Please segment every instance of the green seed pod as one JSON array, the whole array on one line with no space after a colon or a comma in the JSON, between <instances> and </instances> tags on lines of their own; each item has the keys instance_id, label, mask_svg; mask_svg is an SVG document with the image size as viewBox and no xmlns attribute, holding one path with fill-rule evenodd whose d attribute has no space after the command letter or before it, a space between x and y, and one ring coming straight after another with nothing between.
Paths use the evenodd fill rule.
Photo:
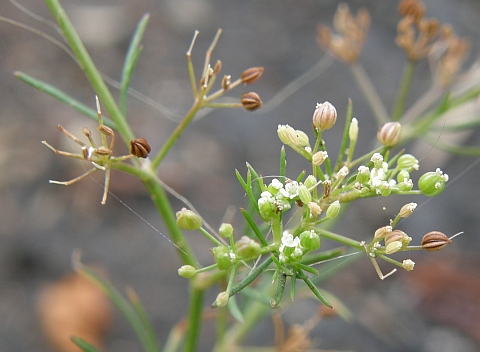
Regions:
<instances>
[{"instance_id":1,"label":"green seed pod","mask_svg":"<svg viewBox=\"0 0 480 352\"><path fill-rule=\"evenodd\" d=\"M419 166L418 161L413 155L409 154L405 154L401 156L398 158L397 163L398 168L409 171L412 171L413 169L417 170Z\"/></svg>"},{"instance_id":2,"label":"green seed pod","mask_svg":"<svg viewBox=\"0 0 480 352\"><path fill-rule=\"evenodd\" d=\"M308 231L304 231L299 235L300 239L300 243L302 247L311 251L317 250L320 246L320 239L319 235L312 230Z\"/></svg>"},{"instance_id":3,"label":"green seed pod","mask_svg":"<svg viewBox=\"0 0 480 352\"><path fill-rule=\"evenodd\" d=\"M334 201L328 208L326 212L326 217L329 218L333 218L337 216L339 214L341 206L339 201L337 200L338 201Z\"/></svg>"},{"instance_id":4,"label":"green seed pod","mask_svg":"<svg viewBox=\"0 0 480 352\"><path fill-rule=\"evenodd\" d=\"M300 200L304 203L302 204L308 204L312 199L310 191L309 191L305 185L300 185L298 189L299 195Z\"/></svg>"},{"instance_id":5,"label":"green seed pod","mask_svg":"<svg viewBox=\"0 0 480 352\"><path fill-rule=\"evenodd\" d=\"M232 257L229 249L225 246L219 246L214 248L213 247L212 251L214 255L217 262L218 268L220 270L225 270L229 269L232 265Z\"/></svg>"},{"instance_id":6,"label":"green seed pod","mask_svg":"<svg viewBox=\"0 0 480 352\"><path fill-rule=\"evenodd\" d=\"M239 240L235 243L236 251L237 254L245 259L250 258L257 258L260 253L261 245L252 239L246 236L242 236L240 240Z\"/></svg>"},{"instance_id":7,"label":"green seed pod","mask_svg":"<svg viewBox=\"0 0 480 352\"><path fill-rule=\"evenodd\" d=\"M448 180L448 175L444 174L439 168L434 172L428 172L421 176L418 182L418 186L421 192L425 195L431 197L438 195L445 189L446 183Z\"/></svg>"},{"instance_id":8,"label":"green seed pod","mask_svg":"<svg viewBox=\"0 0 480 352\"><path fill-rule=\"evenodd\" d=\"M313 175L309 175L305 180L304 183L305 186L309 189L313 187L317 184L317 180L316 179Z\"/></svg>"}]
</instances>

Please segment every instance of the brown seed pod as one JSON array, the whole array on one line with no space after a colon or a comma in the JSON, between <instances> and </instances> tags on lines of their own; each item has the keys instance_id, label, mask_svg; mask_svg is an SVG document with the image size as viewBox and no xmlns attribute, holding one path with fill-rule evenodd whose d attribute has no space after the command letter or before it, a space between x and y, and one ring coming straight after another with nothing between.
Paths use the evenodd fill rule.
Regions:
<instances>
[{"instance_id":1,"label":"brown seed pod","mask_svg":"<svg viewBox=\"0 0 480 352\"><path fill-rule=\"evenodd\" d=\"M421 243L422 247L427 251L437 251L442 249L448 244L452 243L452 242L444 233L437 231L431 231L423 236Z\"/></svg>"},{"instance_id":2,"label":"brown seed pod","mask_svg":"<svg viewBox=\"0 0 480 352\"><path fill-rule=\"evenodd\" d=\"M240 76L241 81L246 85L251 84L257 81L262 76L264 69L263 67L253 67L244 71Z\"/></svg>"},{"instance_id":3,"label":"brown seed pod","mask_svg":"<svg viewBox=\"0 0 480 352\"><path fill-rule=\"evenodd\" d=\"M130 152L131 154L141 158L146 158L151 150L151 148L145 138L138 138L130 141Z\"/></svg>"},{"instance_id":4,"label":"brown seed pod","mask_svg":"<svg viewBox=\"0 0 480 352\"><path fill-rule=\"evenodd\" d=\"M253 111L258 109L262 106L262 102L258 94L254 92L248 92L250 93L246 93L241 96L241 103L245 109L249 111Z\"/></svg>"}]
</instances>

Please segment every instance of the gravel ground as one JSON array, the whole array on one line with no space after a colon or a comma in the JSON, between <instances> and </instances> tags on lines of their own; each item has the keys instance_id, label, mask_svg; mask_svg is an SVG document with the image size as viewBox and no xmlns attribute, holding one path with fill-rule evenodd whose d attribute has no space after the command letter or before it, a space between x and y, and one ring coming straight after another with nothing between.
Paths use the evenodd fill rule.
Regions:
<instances>
[{"instance_id":1,"label":"gravel ground","mask_svg":"<svg viewBox=\"0 0 480 352\"><path fill-rule=\"evenodd\" d=\"M95 128L95 123L13 78L12 71L19 70L57 86L93 108L94 94L76 64L61 48L35 33L0 21L0 168L0 351L53 351L41 332L37 310L43 288L71 273L71 252L80 248L83 262L100 265L117 288L134 287L163 343L171 327L185 315L188 292L185 280L175 275L179 264L172 244L162 235L163 228L140 182L114 171L107 205L100 206L103 179L99 173L67 188L48 184L47 179L70 179L85 171L83 162L58 157L40 144L43 139L65 151L76 148L55 128L58 123L80 136L82 127ZM389 218L383 207L392 215L405 202L415 201L422 206L401 226L418 243L425 232L437 229L449 234L465 231L447 250L426 256L418 254L412 258L418 265L412 273L400 273L381 282L366 259L332 277L326 287L344 301L355 317L349 324L338 318L323 321L310 333L321 349L368 351L475 351L480 349L480 322L479 235L478 158L451 158L430 150L430 146L412 145L426 170L441 164L452 180L443 195L429 202L423 197L405 200L374 199L353 207L336 231L353 234L359 239L366 239ZM288 83L312 67L325 54L315 45L316 26L320 21L330 23L337 1L250 1L188 0L140 1L116 0L64 0L64 5L103 74L118 81L131 34L143 13L152 13L143 50L131 87L177 114L184 113L192 102L184 56L195 28L201 31L192 57L198 71L202 67L204 53L219 26L224 30L213 57L223 60L223 71L235 77L248 67L265 66L265 76L252 87L267 102ZM264 175L277 174L279 145L275 126L284 122L308 132L316 102L332 101L341 117L345 115L347 97L354 101L354 115L360 120L360 150L371 148L376 129L369 109L345 66L335 61L327 71L270 111L250 114L239 110L217 110L193 124L170 153L160 171L162 179L180 193L188 197L214 228L220 224L226 208L243 206L245 200L234 174L235 167L244 172L246 160ZM392 104L403 67L403 52L393 43L398 19L396 0L379 1L347 1L353 11L366 6L372 15L372 28L361 60L387 107ZM452 24L458 34L472 39L472 59L479 55L479 0L428 0L427 15ZM176 125L154 106L132 97L128 105L135 134L146 137L156 151ZM134 335L124 319L117 312L106 336L105 351L139 351ZM57 32L45 22L37 21L5 0L0 3L0 15L28 25L59 39ZM297 303L283 318L287 326L305 321L318 304L313 301ZM248 344L273 344L273 326L268 319L253 332ZM420 96L429 86L428 66L421 64L411 97ZM210 263L209 244L194 235L191 239L204 266ZM22 5L36 15L52 20L42 1L21 0ZM306 166L290 152L288 168L294 174ZM342 127L337 126L325 136L328 144L336 147ZM209 350L208 336L213 327L207 324L201 350ZM480 145L479 133L466 137L469 145ZM118 142L116 154L125 152ZM240 95L244 90L240 88L231 93ZM183 205L173 200L176 209Z\"/></svg>"}]
</instances>

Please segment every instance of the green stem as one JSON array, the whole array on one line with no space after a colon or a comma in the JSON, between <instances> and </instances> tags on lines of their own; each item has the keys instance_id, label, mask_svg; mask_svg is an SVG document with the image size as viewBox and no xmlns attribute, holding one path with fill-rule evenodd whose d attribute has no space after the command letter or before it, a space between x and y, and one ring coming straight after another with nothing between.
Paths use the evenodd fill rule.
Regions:
<instances>
[{"instance_id":1,"label":"green stem","mask_svg":"<svg viewBox=\"0 0 480 352\"><path fill-rule=\"evenodd\" d=\"M194 352L198 346L198 342L200 334L202 318L203 302L204 294L204 290L192 287L191 287L189 303L190 303L189 313L188 318L188 329L184 348L184 352Z\"/></svg>"},{"instance_id":2,"label":"green stem","mask_svg":"<svg viewBox=\"0 0 480 352\"><path fill-rule=\"evenodd\" d=\"M392 121L398 121L404 113L407 98L410 88L414 74L416 66L416 61L409 60L405 65L403 73L401 82L399 88L392 111Z\"/></svg>"},{"instance_id":3,"label":"green stem","mask_svg":"<svg viewBox=\"0 0 480 352\"><path fill-rule=\"evenodd\" d=\"M184 118L176 128L165 143L162 148L152 161L152 169L156 170L169 151L173 145L183 132L185 129L193 119L198 111L202 108L203 104L203 99L199 99L197 98L189 111ZM200 91L199 96L202 95Z\"/></svg>"},{"instance_id":4,"label":"green stem","mask_svg":"<svg viewBox=\"0 0 480 352\"><path fill-rule=\"evenodd\" d=\"M49 8L57 23L62 31L63 35L74 53L82 70L83 70L92 87L114 122L118 131L127 146L130 141L135 138L133 133L126 121L125 117L121 112L116 103L112 95L94 64L86 49L58 0L45 0L46 4Z\"/></svg>"},{"instance_id":5,"label":"green stem","mask_svg":"<svg viewBox=\"0 0 480 352\"><path fill-rule=\"evenodd\" d=\"M389 119L388 113L385 108L376 90L362 66L356 63L349 65L349 66L357 84L358 84L373 112L378 124L382 125L388 121Z\"/></svg>"},{"instance_id":6,"label":"green stem","mask_svg":"<svg viewBox=\"0 0 480 352\"><path fill-rule=\"evenodd\" d=\"M198 264L195 255L188 244L182 232L177 224L175 215L165 191L159 182L155 177L150 177L146 178L141 178L163 220L165 226L170 236L172 242L173 242L184 265L191 265L197 268Z\"/></svg>"},{"instance_id":7,"label":"green stem","mask_svg":"<svg viewBox=\"0 0 480 352\"><path fill-rule=\"evenodd\" d=\"M353 247L363 251L365 250L363 246L359 242L352 239L332 232L322 229L320 229L320 236L323 237L330 239L337 242L342 243L351 247Z\"/></svg>"}]
</instances>

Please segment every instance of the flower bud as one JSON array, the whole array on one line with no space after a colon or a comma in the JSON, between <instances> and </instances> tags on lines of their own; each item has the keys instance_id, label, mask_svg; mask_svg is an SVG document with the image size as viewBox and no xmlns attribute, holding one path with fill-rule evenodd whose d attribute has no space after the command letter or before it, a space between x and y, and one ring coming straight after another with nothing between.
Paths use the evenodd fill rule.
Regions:
<instances>
[{"instance_id":1,"label":"flower bud","mask_svg":"<svg viewBox=\"0 0 480 352\"><path fill-rule=\"evenodd\" d=\"M238 240L235 244L236 252L237 254L245 259L250 258L257 258L260 253L261 245L252 239L246 236L242 236L240 240Z\"/></svg>"},{"instance_id":2,"label":"flower bud","mask_svg":"<svg viewBox=\"0 0 480 352\"><path fill-rule=\"evenodd\" d=\"M194 212L185 208L182 208L181 210L176 213L177 223L177 224L181 229L188 230L195 230L201 227L202 225L202 218Z\"/></svg>"},{"instance_id":3,"label":"flower bud","mask_svg":"<svg viewBox=\"0 0 480 352\"><path fill-rule=\"evenodd\" d=\"M229 298L229 294L225 291L218 294L216 299L215 302L216 307L223 307L227 305L228 303Z\"/></svg>"},{"instance_id":4,"label":"flower bud","mask_svg":"<svg viewBox=\"0 0 480 352\"><path fill-rule=\"evenodd\" d=\"M212 252L214 255L217 262L218 269L221 270L225 270L229 269L232 265L232 258L231 253L229 248L225 246L224 246L213 247Z\"/></svg>"},{"instance_id":5,"label":"flower bud","mask_svg":"<svg viewBox=\"0 0 480 352\"><path fill-rule=\"evenodd\" d=\"M141 158L146 158L150 152L151 148L145 138L138 138L130 141L130 152L131 154Z\"/></svg>"},{"instance_id":6,"label":"flower bud","mask_svg":"<svg viewBox=\"0 0 480 352\"><path fill-rule=\"evenodd\" d=\"M448 175L443 173L439 168L434 172L428 172L421 176L418 182L418 186L421 192L425 195L430 197L435 196L443 192L444 189L448 180Z\"/></svg>"},{"instance_id":7,"label":"flower bud","mask_svg":"<svg viewBox=\"0 0 480 352\"><path fill-rule=\"evenodd\" d=\"M414 268L415 263L410 259L407 259L403 261L402 265L406 271L412 271Z\"/></svg>"},{"instance_id":8,"label":"flower bud","mask_svg":"<svg viewBox=\"0 0 480 352\"><path fill-rule=\"evenodd\" d=\"M258 109L261 108L262 104L263 104L258 94L254 92L248 92L250 93L246 93L241 96L241 104L243 105L245 109L249 111L253 111Z\"/></svg>"},{"instance_id":9,"label":"flower bud","mask_svg":"<svg viewBox=\"0 0 480 352\"><path fill-rule=\"evenodd\" d=\"M312 230L308 231L306 231L302 232L299 236L300 238L300 242L301 246L308 250L313 251L319 248L320 248L320 239L319 235Z\"/></svg>"},{"instance_id":10,"label":"flower bud","mask_svg":"<svg viewBox=\"0 0 480 352\"><path fill-rule=\"evenodd\" d=\"M297 146L299 145L298 136L296 132L292 127L287 124L288 125L278 125L277 129L277 133L279 138L283 144L290 146Z\"/></svg>"},{"instance_id":11,"label":"flower bud","mask_svg":"<svg viewBox=\"0 0 480 352\"><path fill-rule=\"evenodd\" d=\"M358 172L356 178L356 182L357 182L364 185L368 183L370 180L370 171L368 167L362 165L358 168Z\"/></svg>"},{"instance_id":12,"label":"flower bud","mask_svg":"<svg viewBox=\"0 0 480 352\"><path fill-rule=\"evenodd\" d=\"M397 167L403 170L412 171L413 169L418 170L419 165L417 160L413 155L409 154L403 154L398 158L397 163Z\"/></svg>"},{"instance_id":13,"label":"flower bud","mask_svg":"<svg viewBox=\"0 0 480 352\"><path fill-rule=\"evenodd\" d=\"M227 238L232 236L234 230L232 225L228 223L222 223L219 229L219 233L221 237Z\"/></svg>"},{"instance_id":14,"label":"flower bud","mask_svg":"<svg viewBox=\"0 0 480 352\"><path fill-rule=\"evenodd\" d=\"M437 251L443 249L447 244L451 244L452 242L444 233L437 231L432 231L423 236L421 243L422 246L425 250L430 251Z\"/></svg>"},{"instance_id":15,"label":"flower bud","mask_svg":"<svg viewBox=\"0 0 480 352\"><path fill-rule=\"evenodd\" d=\"M380 228L375 231L374 238L375 240L380 241L381 239L385 238L385 236L391 232L392 232L392 227L390 226L385 226Z\"/></svg>"},{"instance_id":16,"label":"flower bud","mask_svg":"<svg viewBox=\"0 0 480 352\"><path fill-rule=\"evenodd\" d=\"M336 200L329 206L326 212L326 218L333 218L337 216L339 214L341 206L339 201L337 200Z\"/></svg>"},{"instance_id":17,"label":"flower bud","mask_svg":"<svg viewBox=\"0 0 480 352\"><path fill-rule=\"evenodd\" d=\"M251 84L257 81L262 76L264 69L263 67L252 67L242 72L240 76L240 79L244 85Z\"/></svg>"},{"instance_id":18,"label":"flower bud","mask_svg":"<svg viewBox=\"0 0 480 352\"><path fill-rule=\"evenodd\" d=\"M185 278L189 278L193 277L196 273L196 269L193 266L189 265L184 265L178 269L178 274L183 277Z\"/></svg>"},{"instance_id":19,"label":"flower bud","mask_svg":"<svg viewBox=\"0 0 480 352\"><path fill-rule=\"evenodd\" d=\"M309 140L308 135L304 132L300 130L296 130L298 145L304 147L308 147L309 145Z\"/></svg>"},{"instance_id":20,"label":"flower bud","mask_svg":"<svg viewBox=\"0 0 480 352\"><path fill-rule=\"evenodd\" d=\"M298 189L299 197L303 204L307 204L310 202L311 202L312 197L310 192L306 186L302 184L301 184Z\"/></svg>"},{"instance_id":21,"label":"flower bud","mask_svg":"<svg viewBox=\"0 0 480 352\"><path fill-rule=\"evenodd\" d=\"M316 108L313 115L313 124L317 129L321 130L325 130L329 129L334 126L337 118L337 112L335 108L330 102L325 102L321 104L317 103Z\"/></svg>"},{"instance_id":22,"label":"flower bud","mask_svg":"<svg viewBox=\"0 0 480 352\"><path fill-rule=\"evenodd\" d=\"M410 179L405 179L405 181L403 182L398 183L397 186L398 190L402 192L406 192L412 190L413 188L413 181Z\"/></svg>"},{"instance_id":23,"label":"flower bud","mask_svg":"<svg viewBox=\"0 0 480 352\"><path fill-rule=\"evenodd\" d=\"M359 129L358 125L358 121L356 118L352 118L349 128L349 137L351 141L356 141L358 137L358 133Z\"/></svg>"},{"instance_id":24,"label":"flower bud","mask_svg":"<svg viewBox=\"0 0 480 352\"><path fill-rule=\"evenodd\" d=\"M410 174L407 170L403 169L397 174L397 182L400 183L410 179Z\"/></svg>"},{"instance_id":25,"label":"flower bud","mask_svg":"<svg viewBox=\"0 0 480 352\"><path fill-rule=\"evenodd\" d=\"M318 166L322 165L326 158L328 158L328 153L325 151L319 151L312 155L312 164Z\"/></svg>"},{"instance_id":26,"label":"flower bud","mask_svg":"<svg viewBox=\"0 0 480 352\"><path fill-rule=\"evenodd\" d=\"M417 206L417 203L412 203L414 202L406 204L400 209L399 216L403 218L407 218L408 217L413 213Z\"/></svg>"},{"instance_id":27,"label":"flower bud","mask_svg":"<svg viewBox=\"0 0 480 352\"><path fill-rule=\"evenodd\" d=\"M391 147L397 144L400 138L401 125L397 122L387 122L378 130L377 134L377 138L382 145L386 146Z\"/></svg>"}]
</instances>

